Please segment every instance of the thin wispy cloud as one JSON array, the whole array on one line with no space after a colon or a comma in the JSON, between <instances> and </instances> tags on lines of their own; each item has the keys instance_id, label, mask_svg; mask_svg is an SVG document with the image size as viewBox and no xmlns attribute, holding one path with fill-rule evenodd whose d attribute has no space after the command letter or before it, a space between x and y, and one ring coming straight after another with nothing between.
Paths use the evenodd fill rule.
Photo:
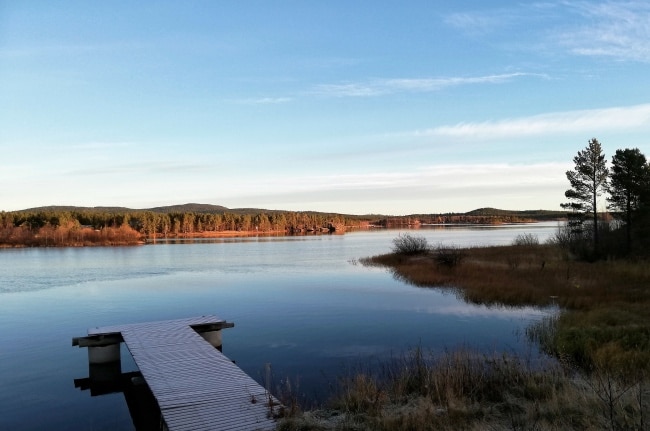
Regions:
<instances>
[{"instance_id":1,"label":"thin wispy cloud","mask_svg":"<svg viewBox=\"0 0 650 431\"><path fill-rule=\"evenodd\" d=\"M387 88L391 88L396 90L422 92L439 90L448 87L464 85L481 84L498 84L522 77L527 77L548 78L548 76L543 74L527 73L519 73L500 74L475 77L455 77L441 78L419 79L390 79L385 81L384 84Z\"/></svg>"},{"instance_id":2,"label":"thin wispy cloud","mask_svg":"<svg viewBox=\"0 0 650 431\"><path fill-rule=\"evenodd\" d=\"M516 73L498 74L470 77L445 77L423 78L402 78L378 79L362 82L317 85L311 93L319 96L330 97L368 97L386 95L404 92L432 92L455 86L485 84L498 84L524 77L548 78L548 76L541 74L517 72Z\"/></svg>"},{"instance_id":3,"label":"thin wispy cloud","mask_svg":"<svg viewBox=\"0 0 650 431\"><path fill-rule=\"evenodd\" d=\"M375 79L358 82L348 82L333 84L319 84L303 94L303 96L331 97L335 98L354 97L374 97L406 92L415 93L422 93L438 91L451 87L467 85L490 84L499 84L511 81L518 78L531 77L545 79L549 79L549 75L536 73L514 72L510 73L463 77L402 78ZM230 102L243 105L272 105L292 102L295 97L263 97L259 98L251 98L231 99Z\"/></svg>"},{"instance_id":4,"label":"thin wispy cloud","mask_svg":"<svg viewBox=\"0 0 650 431\"><path fill-rule=\"evenodd\" d=\"M490 9L486 10L457 12L444 17L443 22L469 36L497 38L517 28L527 28L534 29L521 35L533 46L538 50L542 47L554 46L575 55L608 57L619 60L650 62L650 3L645 0L631 0L629 1L565 1L522 3L509 8ZM528 25L533 18L536 22L535 26ZM535 32L534 28L541 25L542 30ZM511 41L506 46L513 46Z\"/></svg>"},{"instance_id":5,"label":"thin wispy cloud","mask_svg":"<svg viewBox=\"0 0 650 431\"><path fill-rule=\"evenodd\" d=\"M585 20L585 24L577 26L577 30L569 30L559 35L558 42L575 54L589 56L601 56L610 57L621 60L629 60L645 62L650 62L650 3L644 0L640 1L605 2L601 3L585 2L566 2L566 6L576 11Z\"/></svg>"},{"instance_id":6,"label":"thin wispy cloud","mask_svg":"<svg viewBox=\"0 0 650 431\"><path fill-rule=\"evenodd\" d=\"M417 136L440 136L489 139L509 137L585 132L608 130L623 130L650 126L650 103L628 107L618 107L602 109L572 111L543 114L534 116L494 121L464 123L448 126L442 126L426 130L413 132Z\"/></svg>"},{"instance_id":7,"label":"thin wispy cloud","mask_svg":"<svg viewBox=\"0 0 650 431\"><path fill-rule=\"evenodd\" d=\"M112 142L108 141L104 142L99 141L95 142L88 142L76 144L69 145L61 148L67 148L73 150L100 150L121 148L134 147L138 144L132 142L120 141Z\"/></svg>"},{"instance_id":8,"label":"thin wispy cloud","mask_svg":"<svg viewBox=\"0 0 650 431\"><path fill-rule=\"evenodd\" d=\"M108 166L100 168L86 168L68 171L66 174L72 176L86 176L109 175L140 175L144 173L149 175L162 174L193 174L211 172L215 167L214 165L195 163L156 162L143 162L141 163L136 163L120 165Z\"/></svg>"},{"instance_id":9,"label":"thin wispy cloud","mask_svg":"<svg viewBox=\"0 0 650 431\"><path fill-rule=\"evenodd\" d=\"M376 84L370 83L344 83L340 84L322 84L315 86L311 93L313 95L329 97L365 97L378 96L386 93L385 90Z\"/></svg>"},{"instance_id":10,"label":"thin wispy cloud","mask_svg":"<svg viewBox=\"0 0 650 431\"><path fill-rule=\"evenodd\" d=\"M483 37L518 28L525 29L530 31L532 24L539 24L540 20L548 20L558 16L557 7L557 3L547 2L534 2L530 3L515 4L509 7L503 7L488 9L483 8L480 10L468 10L460 12L453 12L443 17L442 22L466 35L474 37Z\"/></svg>"},{"instance_id":11,"label":"thin wispy cloud","mask_svg":"<svg viewBox=\"0 0 650 431\"><path fill-rule=\"evenodd\" d=\"M498 10L500 11L482 12L473 12L469 11L453 13L448 15L443 18L444 23L452 27L460 30L464 33L473 36L481 36L491 33L500 28L504 27L510 21L517 19L514 17L510 17L511 11Z\"/></svg>"},{"instance_id":12,"label":"thin wispy cloud","mask_svg":"<svg viewBox=\"0 0 650 431\"><path fill-rule=\"evenodd\" d=\"M259 98L247 98L231 100L231 102L238 104L245 105L274 105L292 102L293 98L291 97L261 97Z\"/></svg>"},{"instance_id":13,"label":"thin wispy cloud","mask_svg":"<svg viewBox=\"0 0 650 431\"><path fill-rule=\"evenodd\" d=\"M452 164L427 166L408 171L386 171L363 174L348 174L278 177L269 178L263 185L257 182L248 185L240 183L237 191L240 193L244 191L258 193L262 191L277 195L278 191L287 192L332 192L348 190L381 190L428 187L434 185L439 188L455 189L460 188L515 187L528 187L532 184L546 185L559 183L564 181L563 173L569 164L560 163L511 164L507 163L483 164ZM513 185L512 178L518 178L517 185ZM560 175L548 175L555 171Z\"/></svg>"}]
</instances>

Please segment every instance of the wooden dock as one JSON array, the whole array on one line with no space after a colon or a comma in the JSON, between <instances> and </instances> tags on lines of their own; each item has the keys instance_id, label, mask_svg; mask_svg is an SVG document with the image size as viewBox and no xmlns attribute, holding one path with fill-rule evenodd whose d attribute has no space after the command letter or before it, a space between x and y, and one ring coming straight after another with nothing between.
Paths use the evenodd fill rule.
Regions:
<instances>
[{"instance_id":1,"label":"wooden dock","mask_svg":"<svg viewBox=\"0 0 650 431\"><path fill-rule=\"evenodd\" d=\"M275 418L281 404L259 384L238 367L198 332L218 332L220 346L220 329L234 326L214 316L203 316L197 318L93 328L88 330L88 336L72 339L75 346L102 349L123 341L128 349L157 402L166 428L171 431L196 430L274 430L276 425ZM89 360L93 360L89 350Z\"/></svg>"}]
</instances>

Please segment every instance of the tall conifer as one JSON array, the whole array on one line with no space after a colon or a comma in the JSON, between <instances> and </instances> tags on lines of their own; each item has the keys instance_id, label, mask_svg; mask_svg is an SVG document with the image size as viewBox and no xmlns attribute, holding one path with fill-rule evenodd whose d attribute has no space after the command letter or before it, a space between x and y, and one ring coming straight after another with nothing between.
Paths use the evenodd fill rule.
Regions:
<instances>
[{"instance_id":1,"label":"tall conifer","mask_svg":"<svg viewBox=\"0 0 650 431\"><path fill-rule=\"evenodd\" d=\"M598 197L606 190L609 171L606 165L605 157L600 143L596 138L592 138L585 149L578 152L574 159L575 166L573 170L567 171L566 175L572 187L565 192L565 196L571 202L560 204L564 208L574 210L586 215L592 214L593 219L593 237L594 251L597 252L598 248L598 218L597 209Z\"/></svg>"},{"instance_id":2,"label":"tall conifer","mask_svg":"<svg viewBox=\"0 0 650 431\"><path fill-rule=\"evenodd\" d=\"M642 203L642 199L647 190L650 185L650 171L645 157L638 148L632 149L617 150L612 159L612 170L608 190L610 195L607 199L609 203L609 208L620 213L625 221L626 225L626 229L627 247L629 252L631 247L632 237L632 231L633 213L637 211Z\"/></svg>"}]
</instances>

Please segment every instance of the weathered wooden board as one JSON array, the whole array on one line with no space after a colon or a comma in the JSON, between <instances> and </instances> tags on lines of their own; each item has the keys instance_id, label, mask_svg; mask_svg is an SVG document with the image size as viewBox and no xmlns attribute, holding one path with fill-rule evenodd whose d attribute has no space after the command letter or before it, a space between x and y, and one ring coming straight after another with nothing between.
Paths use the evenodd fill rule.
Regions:
<instances>
[{"instance_id":1,"label":"weathered wooden board","mask_svg":"<svg viewBox=\"0 0 650 431\"><path fill-rule=\"evenodd\" d=\"M218 325L226 322L214 316L202 316L195 318L92 328L87 331L89 336L120 334L157 401L164 420L170 431L195 430L274 430L276 424L273 416L280 404L260 385L192 329L192 325Z\"/></svg>"}]
</instances>

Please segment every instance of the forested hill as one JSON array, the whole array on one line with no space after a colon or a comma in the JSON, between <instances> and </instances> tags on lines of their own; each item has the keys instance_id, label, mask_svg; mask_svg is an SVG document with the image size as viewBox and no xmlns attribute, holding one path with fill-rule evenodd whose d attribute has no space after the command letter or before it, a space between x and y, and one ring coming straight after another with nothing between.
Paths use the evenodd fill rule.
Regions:
<instances>
[{"instance_id":1,"label":"forested hill","mask_svg":"<svg viewBox=\"0 0 650 431\"><path fill-rule=\"evenodd\" d=\"M123 207L105 207L101 206L97 207L59 206L48 206L38 207L15 211L15 213L61 212L80 213L128 213L151 212L161 214L181 213L204 214L224 214L228 213L242 215L254 215L264 213L288 213L297 211L281 210L273 210L257 208L230 208L219 205L193 203L138 209ZM332 214L330 213L320 213L316 211L298 211L302 213L315 214ZM366 218L371 217L385 217L380 215L375 215L371 216L361 216ZM359 217L355 216L350 215L350 217Z\"/></svg>"},{"instance_id":2,"label":"forested hill","mask_svg":"<svg viewBox=\"0 0 650 431\"><path fill-rule=\"evenodd\" d=\"M12 213L55 213L59 212L76 213L109 213L114 214L127 213L150 212L161 214L182 213L205 214L224 214L228 213L246 215L297 212L286 210L273 210L257 208L230 208L220 205L192 203L156 207L141 209L136 209L124 207L110 207L106 206L90 207L68 206L43 206L16 211ZM477 209L463 213L444 213L414 214L402 216L391 216L384 214L368 214L364 215L336 214L341 216L371 221L376 221L389 218L394 219L420 219L425 220L435 217L443 216L452 217L472 217L513 218L535 220L553 220L566 217L566 212L545 210L506 210L487 207ZM334 214L314 211L299 211L300 213L313 214Z\"/></svg>"},{"instance_id":3,"label":"forested hill","mask_svg":"<svg viewBox=\"0 0 650 431\"><path fill-rule=\"evenodd\" d=\"M514 216L524 218L528 218L536 220L553 220L566 217L566 212L562 211L538 210L522 210L520 211L504 210L492 208L480 208L466 213L463 215L472 216L489 216L493 217L508 216Z\"/></svg>"},{"instance_id":4,"label":"forested hill","mask_svg":"<svg viewBox=\"0 0 650 431\"><path fill-rule=\"evenodd\" d=\"M13 211L13 213L39 213L37 212L46 213L73 212L95 212L99 213L103 212L110 213L121 213L135 211L139 211L124 207L103 207L105 206L91 207L67 206L50 205L50 206L35 207L22 210Z\"/></svg>"},{"instance_id":5,"label":"forested hill","mask_svg":"<svg viewBox=\"0 0 650 431\"><path fill-rule=\"evenodd\" d=\"M184 213L207 214L222 214L226 212L237 212L226 207L218 205L193 203L186 203L188 204L157 207L148 209L148 211L159 213ZM266 210L257 210L257 213L265 211Z\"/></svg>"},{"instance_id":6,"label":"forested hill","mask_svg":"<svg viewBox=\"0 0 650 431\"><path fill-rule=\"evenodd\" d=\"M185 213L208 214L218 214L228 212L236 212L225 207L218 205L191 203L186 204L156 207L143 209L135 209L124 207L106 207L102 206L94 207L64 206L48 206L38 207L17 211L15 212L69 212L124 213L148 211L158 213Z\"/></svg>"}]
</instances>

